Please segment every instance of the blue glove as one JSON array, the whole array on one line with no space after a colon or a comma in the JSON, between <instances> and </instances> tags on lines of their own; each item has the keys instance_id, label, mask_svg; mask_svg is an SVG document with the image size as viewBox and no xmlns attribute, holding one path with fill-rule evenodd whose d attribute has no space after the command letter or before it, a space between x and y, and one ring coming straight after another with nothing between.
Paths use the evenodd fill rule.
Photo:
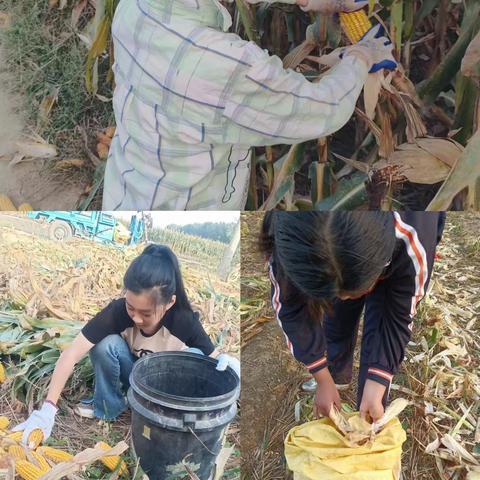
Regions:
<instances>
[{"instance_id":1,"label":"blue glove","mask_svg":"<svg viewBox=\"0 0 480 480\"><path fill-rule=\"evenodd\" d=\"M231 367L240 379L240 361L237 359L227 354L223 353L216 358L218 362L216 370L221 371L226 371L227 367Z\"/></svg>"},{"instance_id":2,"label":"blue glove","mask_svg":"<svg viewBox=\"0 0 480 480\"><path fill-rule=\"evenodd\" d=\"M41 429L43 433L43 442L50 436L55 420L55 416L58 410L52 403L44 402L42 406L39 410L34 410L27 420L13 428L11 432L21 431L23 430L22 440L21 440L24 445L28 445L28 438L31 432L36 429Z\"/></svg>"}]
</instances>

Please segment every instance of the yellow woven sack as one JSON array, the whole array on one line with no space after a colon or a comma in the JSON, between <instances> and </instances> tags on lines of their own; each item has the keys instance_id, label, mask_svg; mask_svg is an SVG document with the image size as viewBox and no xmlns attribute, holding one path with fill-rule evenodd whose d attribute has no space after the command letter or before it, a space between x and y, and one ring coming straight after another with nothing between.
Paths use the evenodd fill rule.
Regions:
<instances>
[{"instance_id":1,"label":"yellow woven sack","mask_svg":"<svg viewBox=\"0 0 480 480\"><path fill-rule=\"evenodd\" d=\"M285 454L289 468L293 471L295 480L398 480L400 474L402 445L406 439L406 434L396 415L406 406L406 402L400 399L403 404L393 402L391 410L387 409L385 417L376 424L371 425L360 418L358 413L346 414L331 413L330 417L306 423L293 428L289 433L285 442Z\"/></svg>"}]
</instances>

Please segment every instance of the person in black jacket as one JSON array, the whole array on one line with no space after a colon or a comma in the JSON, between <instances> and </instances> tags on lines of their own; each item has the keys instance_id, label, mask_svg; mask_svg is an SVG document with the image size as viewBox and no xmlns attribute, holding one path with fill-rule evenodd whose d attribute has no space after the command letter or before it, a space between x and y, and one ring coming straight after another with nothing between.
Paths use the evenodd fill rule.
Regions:
<instances>
[{"instance_id":1,"label":"person in black jacket","mask_svg":"<svg viewBox=\"0 0 480 480\"><path fill-rule=\"evenodd\" d=\"M91 404L77 406L76 412L82 416L110 420L117 418L128 406L124 393L129 384L129 376L135 362L139 357L154 352L188 350L218 359L217 370L224 370L230 365L240 376L240 368L238 359L217 350L200 323L198 313L193 311L186 293L177 258L168 246L150 244L129 266L124 276L124 297L113 301L85 325L69 347L62 352L56 364L49 387L47 398L40 409L34 411L26 421L15 427L14 431L23 431L22 442L27 445L29 433L35 429L41 429L45 440L49 437L54 424L58 399L76 364L89 352L95 374L95 390Z\"/></svg>"},{"instance_id":2,"label":"person in black jacket","mask_svg":"<svg viewBox=\"0 0 480 480\"><path fill-rule=\"evenodd\" d=\"M352 377L353 357L361 315L365 309L360 361L357 403L362 417L377 420L383 415L392 379L403 359L412 331L418 303L425 294L433 268L436 246L440 241L445 221L445 213L413 212L302 212L298 213L272 212L266 214L262 225L261 248L268 258L272 292L272 304L290 350L297 360L304 363L316 382L314 416L327 415L333 403L340 408L339 388L348 386Z\"/></svg>"}]
</instances>

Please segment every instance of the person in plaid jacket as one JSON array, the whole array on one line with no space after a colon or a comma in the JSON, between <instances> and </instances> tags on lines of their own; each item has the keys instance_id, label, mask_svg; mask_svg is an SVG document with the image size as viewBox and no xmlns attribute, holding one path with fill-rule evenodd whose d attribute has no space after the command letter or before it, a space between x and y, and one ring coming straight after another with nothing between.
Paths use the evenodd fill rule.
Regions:
<instances>
[{"instance_id":1,"label":"person in plaid jacket","mask_svg":"<svg viewBox=\"0 0 480 480\"><path fill-rule=\"evenodd\" d=\"M301 74L284 68L280 59L267 53L255 44L227 32L233 22L229 13L218 0L121 0L116 10L112 30L115 53L114 71L116 87L112 98L117 127L108 156L103 193L103 210L240 210L244 208L247 195L251 154L254 146L296 143L328 135L342 127L351 116L370 69L395 68L391 44L375 26L359 44L338 51L334 56L337 64L317 83L311 83ZM330 13L341 10L352 11L368 4L368 0L297 0L303 10Z\"/></svg>"}]
</instances>

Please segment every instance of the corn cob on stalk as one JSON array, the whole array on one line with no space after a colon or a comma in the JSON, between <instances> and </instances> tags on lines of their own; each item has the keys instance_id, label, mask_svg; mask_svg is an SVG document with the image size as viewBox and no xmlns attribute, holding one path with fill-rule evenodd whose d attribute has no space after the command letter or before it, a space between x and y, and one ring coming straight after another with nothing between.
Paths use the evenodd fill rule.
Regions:
<instances>
[{"instance_id":1,"label":"corn cob on stalk","mask_svg":"<svg viewBox=\"0 0 480 480\"><path fill-rule=\"evenodd\" d=\"M30 452L31 457L35 460L34 464L36 463L39 468L45 473L51 469L50 465L47 461L40 453L33 451L34 452Z\"/></svg>"},{"instance_id":2,"label":"corn cob on stalk","mask_svg":"<svg viewBox=\"0 0 480 480\"><path fill-rule=\"evenodd\" d=\"M8 449L8 454L16 460L26 460L26 455L22 447L18 445L11 445Z\"/></svg>"},{"instance_id":3,"label":"corn cob on stalk","mask_svg":"<svg viewBox=\"0 0 480 480\"><path fill-rule=\"evenodd\" d=\"M34 450L42 443L43 439L43 433L41 429L34 429L30 434L28 438L28 447Z\"/></svg>"},{"instance_id":4,"label":"corn cob on stalk","mask_svg":"<svg viewBox=\"0 0 480 480\"><path fill-rule=\"evenodd\" d=\"M2 363L0 363L0 384L4 382L6 380L6 376L5 369Z\"/></svg>"},{"instance_id":5,"label":"corn cob on stalk","mask_svg":"<svg viewBox=\"0 0 480 480\"><path fill-rule=\"evenodd\" d=\"M366 13L363 9L361 9L354 12L339 12L340 23L343 30L346 35L352 44L357 43L363 36L372 26L372 25Z\"/></svg>"},{"instance_id":6,"label":"corn cob on stalk","mask_svg":"<svg viewBox=\"0 0 480 480\"><path fill-rule=\"evenodd\" d=\"M128 472L126 464L118 455L113 455L109 456L101 457L101 462L108 468L113 472L119 465L119 471L118 469L120 475L126 474ZM99 442L94 446L107 450L113 448L105 442Z\"/></svg>"},{"instance_id":7,"label":"corn cob on stalk","mask_svg":"<svg viewBox=\"0 0 480 480\"><path fill-rule=\"evenodd\" d=\"M57 463L71 460L74 456L71 454L62 450L51 447L45 446L37 448L36 452L45 457Z\"/></svg>"},{"instance_id":8,"label":"corn cob on stalk","mask_svg":"<svg viewBox=\"0 0 480 480\"><path fill-rule=\"evenodd\" d=\"M15 211L17 210L15 206L8 196L4 195L5 194L0 194L0 211Z\"/></svg>"},{"instance_id":9,"label":"corn cob on stalk","mask_svg":"<svg viewBox=\"0 0 480 480\"><path fill-rule=\"evenodd\" d=\"M30 462L23 460L18 460L15 464L16 473L21 479L26 480L36 480L40 478L45 472L41 469Z\"/></svg>"},{"instance_id":10,"label":"corn cob on stalk","mask_svg":"<svg viewBox=\"0 0 480 480\"><path fill-rule=\"evenodd\" d=\"M0 416L0 430L6 430L10 422L8 418L4 416Z\"/></svg>"},{"instance_id":11,"label":"corn cob on stalk","mask_svg":"<svg viewBox=\"0 0 480 480\"><path fill-rule=\"evenodd\" d=\"M18 211L26 212L27 211L32 211L34 210L32 206L28 203L23 203L18 207Z\"/></svg>"}]
</instances>

